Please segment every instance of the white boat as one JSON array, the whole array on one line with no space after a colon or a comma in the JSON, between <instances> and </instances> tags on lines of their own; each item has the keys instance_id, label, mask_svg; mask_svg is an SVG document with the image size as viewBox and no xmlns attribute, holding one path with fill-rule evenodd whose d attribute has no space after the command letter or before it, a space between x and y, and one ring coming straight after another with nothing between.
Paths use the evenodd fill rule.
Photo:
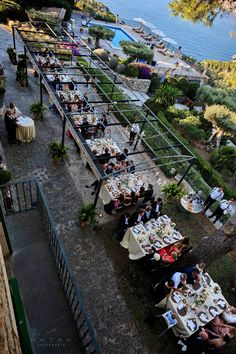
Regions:
<instances>
[{"instance_id":1,"label":"white boat","mask_svg":"<svg viewBox=\"0 0 236 354\"><path fill-rule=\"evenodd\" d=\"M236 62L236 54L232 56L232 61L235 62Z\"/></svg>"}]
</instances>

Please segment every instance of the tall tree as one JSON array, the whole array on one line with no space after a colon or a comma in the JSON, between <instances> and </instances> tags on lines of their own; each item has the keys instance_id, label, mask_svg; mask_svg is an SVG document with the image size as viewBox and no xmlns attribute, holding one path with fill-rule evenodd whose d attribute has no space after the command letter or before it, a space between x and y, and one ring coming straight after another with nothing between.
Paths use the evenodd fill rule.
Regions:
<instances>
[{"instance_id":1,"label":"tall tree","mask_svg":"<svg viewBox=\"0 0 236 354\"><path fill-rule=\"evenodd\" d=\"M139 42L125 41L120 41L120 43L119 43L123 51L129 58L129 60L127 61L132 62L137 60L137 59L149 61L150 63L153 58L153 51L144 44Z\"/></svg>"},{"instance_id":2,"label":"tall tree","mask_svg":"<svg viewBox=\"0 0 236 354\"><path fill-rule=\"evenodd\" d=\"M236 212L226 223L222 229L216 231L213 235L208 237L204 237L199 243L193 250L192 252L185 256L180 261L178 265L181 267L187 265L194 265L200 262L204 262L208 266L213 262L221 257L226 255L230 252L236 250Z\"/></svg>"},{"instance_id":3,"label":"tall tree","mask_svg":"<svg viewBox=\"0 0 236 354\"><path fill-rule=\"evenodd\" d=\"M112 40L115 34L113 31L107 28L100 26L93 26L89 27L89 34L93 37L95 37L95 47L98 48L100 47L100 39Z\"/></svg>"},{"instance_id":4,"label":"tall tree","mask_svg":"<svg viewBox=\"0 0 236 354\"><path fill-rule=\"evenodd\" d=\"M232 12L236 11L236 6L235 1L231 0L207 0L209 1L203 0L173 0L169 5L173 15L175 16L179 16L186 20L189 20L195 23L197 22L201 22L209 26L211 26L216 16L224 11L232 11Z\"/></svg>"}]
</instances>

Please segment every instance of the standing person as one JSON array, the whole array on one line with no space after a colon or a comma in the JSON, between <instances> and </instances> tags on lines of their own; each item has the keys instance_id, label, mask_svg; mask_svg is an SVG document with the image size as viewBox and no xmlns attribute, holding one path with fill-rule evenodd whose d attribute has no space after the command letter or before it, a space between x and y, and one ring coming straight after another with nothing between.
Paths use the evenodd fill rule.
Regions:
<instances>
[{"instance_id":1,"label":"standing person","mask_svg":"<svg viewBox=\"0 0 236 354\"><path fill-rule=\"evenodd\" d=\"M140 128L138 124L137 123L133 123L131 127L130 133L129 142L128 142L130 146L132 145L136 136L136 135L140 133Z\"/></svg>"},{"instance_id":2,"label":"standing person","mask_svg":"<svg viewBox=\"0 0 236 354\"><path fill-rule=\"evenodd\" d=\"M224 200L221 201L220 206L218 206L214 212L208 217L211 218L215 217L215 220L213 221L213 225L223 214L227 214L231 211L231 207L234 202L234 199L229 199L228 201L224 199Z\"/></svg>"},{"instance_id":3,"label":"standing person","mask_svg":"<svg viewBox=\"0 0 236 354\"><path fill-rule=\"evenodd\" d=\"M204 203L203 215L211 206L213 204L217 201L219 201L223 198L224 194L224 191L222 187L214 187Z\"/></svg>"},{"instance_id":4,"label":"standing person","mask_svg":"<svg viewBox=\"0 0 236 354\"><path fill-rule=\"evenodd\" d=\"M163 204L162 198L157 198L157 201L154 200L151 204L153 212L153 216L156 220L161 214L161 211Z\"/></svg>"},{"instance_id":5,"label":"standing person","mask_svg":"<svg viewBox=\"0 0 236 354\"><path fill-rule=\"evenodd\" d=\"M130 216L129 212L125 213L121 215L118 229L118 233L120 238L121 238L125 235L124 234L129 227L131 227Z\"/></svg>"},{"instance_id":6,"label":"standing person","mask_svg":"<svg viewBox=\"0 0 236 354\"><path fill-rule=\"evenodd\" d=\"M147 203L148 202L152 199L154 194L153 185L151 184L149 184L148 187L147 191L146 189L145 192L143 203Z\"/></svg>"},{"instance_id":7,"label":"standing person","mask_svg":"<svg viewBox=\"0 0 236 354\"><path fill-rule=\"evenodd\" d=\"M9 110L7 110L4 117L5 121L5 127L7 131L8 135L8 140L9 144L13 144L16 143L16 129L18 124L17 123L16 118L12 117L11 115L11 111Z\"/></svg>"}]
</instances>

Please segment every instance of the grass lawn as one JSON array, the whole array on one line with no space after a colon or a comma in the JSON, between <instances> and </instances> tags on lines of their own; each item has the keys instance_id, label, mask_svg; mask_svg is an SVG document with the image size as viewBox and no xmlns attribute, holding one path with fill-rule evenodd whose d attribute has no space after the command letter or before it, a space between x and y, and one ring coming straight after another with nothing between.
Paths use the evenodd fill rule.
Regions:
<instances>
[{"instance_id":1,"label":"grass lawn","mask_svg":"<svg viewBox=\"0 0 236 354\"><path fill-rule=\"evenodd\" d=\"M112 260L117 277L117 282L130 310L144 343L151 354L157 353L172 354L177 350L174 340L175 339L171 331L159 338L158 335L164 328L158 322L153 325L147 319L149 314L158 313L159 310L155 308L155 300L153 292L150 288L150 279L141 262L128 260L128 251L121 247L116 235L116 230L119 217L114 216L112 221L104 223L100 228L97 234L102 240L107 252L107 256ZM170 216L176 224L182 234L189 237L193 246L204 237L212 233L215 229L205 216L189 214L183 211L182 212L174 205L164 205L163 212ZM236 306L236 296L231 290L232 286L232 282L236 277L236 264L230 256L225 256L211 265L209 272L213 279L220 284L224 295L231 305ZM236 339L224 348L223 353L230 354L236 351Z\"/></svg>"}]
</instances>

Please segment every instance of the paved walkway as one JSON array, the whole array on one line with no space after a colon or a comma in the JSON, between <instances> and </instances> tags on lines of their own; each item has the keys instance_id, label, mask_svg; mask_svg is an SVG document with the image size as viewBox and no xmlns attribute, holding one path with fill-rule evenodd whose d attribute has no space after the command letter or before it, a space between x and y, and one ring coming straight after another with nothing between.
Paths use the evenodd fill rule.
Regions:
<instances>
[{"instance_id":1,"label":"paved walkway","mask_svg":"<svg viewBox=\"0 0 236 354\"><path fill-rule=\"evenodd\" d=\"M18 283L28 322L28 326L32 343L34 353L41 354L76 354L83 353L69 308L53 261L45 235L44 235L38 210L34 210L7 217L7 223L14 252L12 258L13 276L17 278Z\"/></svg>"},{"instance_id":2,"label":"paved walkway","mask_svg":"<svg viewBox=\"0 0 236 354\"><path fill-rule=\"evenodd\" d=\"M146 351L141 341L141 336L138 332L132 319L126 304L119 291L112 263L103 246L100 239L96 238L96 233L90 229L79 230L77 219L77 212L84 200L88 201L88 191L83 187L94 180L94 176L85 169L71 142L67 141L70 146L70 151L68 159L65 165L55 166L47 153L47 144L52 139L60 139L62 128L61 118L48 111L42 121L36 121L36 128L37 135L35 143L8 145L3 120L0 125L1 139L6 157L8 166L12 173L14 179L35 176L40 180L50 208L54 222L61 233L61 238L76 281L83 294L95 331L102 354L109 354L114 353L119 354L144 354ZM7 77L6 98L6 103L13 101L25 115L29 115L29 107L33 100L39 96L39 86L36 78L32 77L32 73L30 69L29 88L21 88L15 80L15 67L10 64L5 50L11 43L11 36L5 30L0 29L1 40L0 47L0 59L5 68ZM43 98L47 103L47 95Z\"/></svg>"}]
</instances>

